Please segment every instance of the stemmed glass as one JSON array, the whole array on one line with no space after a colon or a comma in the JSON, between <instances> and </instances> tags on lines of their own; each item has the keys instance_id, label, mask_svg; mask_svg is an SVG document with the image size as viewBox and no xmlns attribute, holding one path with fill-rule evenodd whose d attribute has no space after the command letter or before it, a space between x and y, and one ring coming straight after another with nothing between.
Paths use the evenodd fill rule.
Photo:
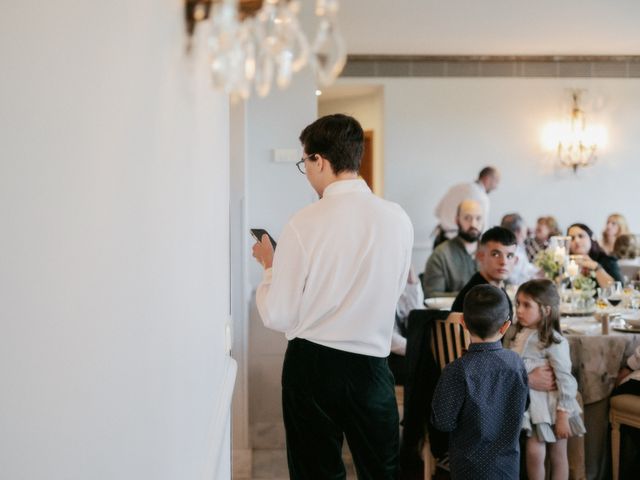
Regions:
<instances>
[{"instance_id":1,"label":"stemmed glass","mask_svg":"<svg viewBox=\"0 0 640 480\"><path fill-rule=\"evenodd\" d=\"M621 302L623 297L622 286L621 282L617 281L605 288L605 294L608 301L612 306L616 307Z\"/></svg>"}]
</instances>

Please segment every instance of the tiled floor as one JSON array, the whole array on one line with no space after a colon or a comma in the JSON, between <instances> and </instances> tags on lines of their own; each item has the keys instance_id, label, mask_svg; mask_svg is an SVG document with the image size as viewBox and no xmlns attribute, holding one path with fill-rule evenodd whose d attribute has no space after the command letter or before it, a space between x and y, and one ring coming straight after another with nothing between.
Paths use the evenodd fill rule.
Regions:
<instances>
[{"instance_id":1,"label":"tiled floor","mask_svg":"<svg viewBox=\"0 0 640 480\"><path fill-rule=\"evenodd\" d=\"M247 480L289 480L286 456L286 450L273 450L261 449L259 450L253 450L252 459L252 478ZM345 465L347 472L347 480L356 480L355 470L349 456L345 454ZM244 480L246 479L235 478L232 480Z\"/></svg>"},{"instance_id":2,"label":"tiled floor","mask_svg":"<svg viewBox=\"0 0 640 480\"><path fill-rule=\"evenodd\" d=\"M252 452L252 474L251 478L239 477L234 476L232 480L289 480L286 454L286 450L279 448L270 449L266 448L254 448ZM284 443L283 441L275 441L273 439L284 438L284 430L281 424L276 425L265 423L267 424L254 426L254 446L257 444L261 446L272 445L280 445ZM357 478L351 456L346 442L344 442L343 457L347 474L347 480L356 480ZM402 418L403 412L403 391L401 387L396 387L396 395L398 402L400 418Z\"/></svg>"}]
</instances>

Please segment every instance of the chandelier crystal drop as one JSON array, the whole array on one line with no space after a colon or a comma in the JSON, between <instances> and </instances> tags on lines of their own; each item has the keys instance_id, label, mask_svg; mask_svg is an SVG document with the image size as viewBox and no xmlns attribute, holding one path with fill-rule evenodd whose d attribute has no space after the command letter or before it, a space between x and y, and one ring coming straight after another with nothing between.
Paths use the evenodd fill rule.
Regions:
<instances>
[{"instance_id":1,"label":"chandelier crystal drop","mask_svg":"<svg viewBox=\"0 0 640 480\"><path fill-rule=\"evenodd\" d=\"M331 84L341 72L346 62L346 46L337 24L338 0L317 0L315 14L319 21L318 29L312 43L308 40L299 22L300 3L295 0L264 0L260 8L254 16L240 20L238 12L238 0L221 0L213 6L211 18L211 35L209 39L210 64L213 86L237 98L248 99L253 88L260 97L268 95L274 83L281 89L288 88L293 76L308 64L312 67L319 85L324 86Z\"/></svg>"}]
</instances>

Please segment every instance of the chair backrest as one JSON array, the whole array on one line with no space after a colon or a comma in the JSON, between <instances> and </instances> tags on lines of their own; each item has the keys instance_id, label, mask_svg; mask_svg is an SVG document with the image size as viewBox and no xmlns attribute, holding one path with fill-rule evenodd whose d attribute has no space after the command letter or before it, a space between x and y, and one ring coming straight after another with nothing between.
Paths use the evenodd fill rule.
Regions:
<instances>
[{"instance_id":1,"label":"chair backrest","mask_svg":"<svg viewBox=\"0 0 640 480\"><path fill-rule=\"evenodd\" d=\"M433 331L431 337L431 348L433 356L442 371L447 364L462 356L470 344L470 334L459 320L455 318L448 318L444 320L437 319L433 321Z\"/></svg>"}]
</instances>

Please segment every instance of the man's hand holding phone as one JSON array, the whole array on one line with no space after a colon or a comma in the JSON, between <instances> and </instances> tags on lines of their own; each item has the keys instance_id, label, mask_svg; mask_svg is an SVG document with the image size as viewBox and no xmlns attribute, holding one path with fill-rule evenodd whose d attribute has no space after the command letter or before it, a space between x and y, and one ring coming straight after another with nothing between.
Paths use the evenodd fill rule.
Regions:
<instances>
[{"instance_id":1,"label":"man's hand holding phone","mask_svg":"<svg viewBox=\"0 0 640 480\"><path fill-rule=\"evenodd\" d=\"M252 250L253 256L263 267L265 269L271 268L273 260L274 248L272 241L268 233L264 232L259 240L254 234L254 237L258 241L253 245Z\"/></svg>"}]
</instances>

